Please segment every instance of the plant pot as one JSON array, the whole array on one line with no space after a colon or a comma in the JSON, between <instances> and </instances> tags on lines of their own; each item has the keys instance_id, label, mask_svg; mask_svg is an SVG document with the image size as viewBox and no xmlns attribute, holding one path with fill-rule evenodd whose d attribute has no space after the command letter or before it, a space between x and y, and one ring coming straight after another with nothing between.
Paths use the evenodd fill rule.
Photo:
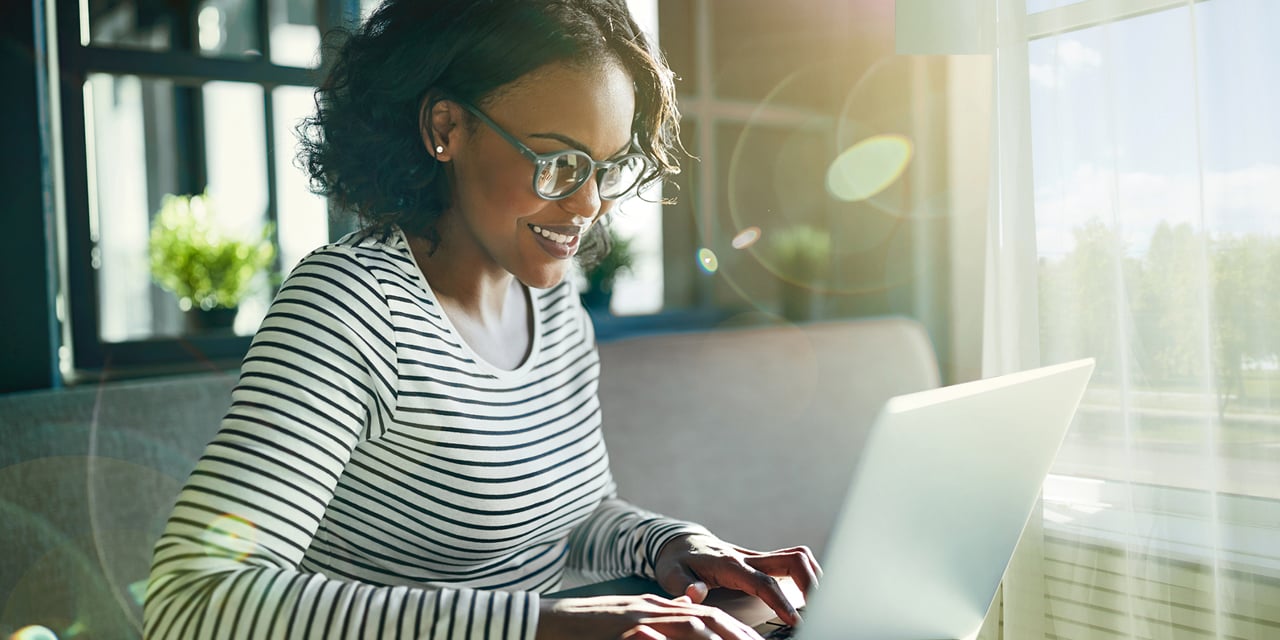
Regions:
<instances>
[{"instance_id":1,"label":"plant pot","mask_svg":"<svg viewBox=\"0 0 1280 640\"><path fill-rule=\"evenodd\" d=\"M238 307L227 308L221 307L217 307L207 310L197 308L186 311L184 321L186 334L192 334L218 332L228 332L232 331L235 319L238 313Z\"/></svg>"},{"instance_id":2,"label":"plant pot","mask_svg":"<svg viewBox=\"0 0 1280 640\"><path fill-rule=\"evenodd\" d=\"M583 305L590 310L609 312L610 307L612 292L598 289L589 289L580 294Z\"/></svg>"},{"instance_id":3,"label":"plant pot","mask_svg":"<svg viewBox=\"0 0 1280 640\"><path fill-rule=\"evenodd\" d=\"M820 315L821 295L811 286L801 285L789 282L782 281L780 294L782 317L791 322L808 322L818 319Z\"/></svg>"}]
</instances>

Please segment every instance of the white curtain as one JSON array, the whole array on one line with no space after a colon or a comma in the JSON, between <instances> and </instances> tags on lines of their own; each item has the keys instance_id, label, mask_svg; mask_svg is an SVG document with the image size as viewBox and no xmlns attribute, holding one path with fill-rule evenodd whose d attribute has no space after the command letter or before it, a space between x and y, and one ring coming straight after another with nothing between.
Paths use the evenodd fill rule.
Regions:
<instances>
[{"instance_id":1,"label":"white curtain","mask_svg":"<svg viewBox=\"0 0 1280 640\"><path fill-rule=\"evenodd\" d=\"M990 375L1087 356L1098 358L1098 368L1006 580L986 638L1280 638L1280 2L1273 0L997 0L991 196L988 223L983 374Z\"/></svg>"}]
</instances>

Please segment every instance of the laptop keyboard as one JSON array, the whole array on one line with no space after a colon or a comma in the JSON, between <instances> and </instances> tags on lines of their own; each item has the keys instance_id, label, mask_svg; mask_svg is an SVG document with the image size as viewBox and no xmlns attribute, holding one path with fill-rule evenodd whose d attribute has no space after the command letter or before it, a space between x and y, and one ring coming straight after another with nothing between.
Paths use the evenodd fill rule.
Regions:
<instances>
[{"instance_id":1,"label":"laptop keyboard","mask_svg":"<svg viewBox=\"0 0 1280 640\"><path fill-rule=\"evenodd\" d=\"M796 628L788 625L770 627L772 629L761 635L767 640L783 640L793 638ZM758 629L758 631L763 631L763 629Z\"/></svg>"},{"instance_id":2,"label":"laptop keyboard","mask_svg":"<svg viewBox=\"0 0 1280 640\"><path fill-rule=\"evenodd\" d=\"M767 640L784 640L793 638L797 628L786 624L778 617L774 618L759 625L754 628L761 636ZM800 607L797 611L803 614L806 607Z\"/></svg>"}]
</instances>

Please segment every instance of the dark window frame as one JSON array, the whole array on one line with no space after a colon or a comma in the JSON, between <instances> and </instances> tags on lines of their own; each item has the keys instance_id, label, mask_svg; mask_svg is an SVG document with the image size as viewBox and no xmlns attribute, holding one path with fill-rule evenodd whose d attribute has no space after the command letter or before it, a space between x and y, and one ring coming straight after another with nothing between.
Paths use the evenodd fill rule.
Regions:
<instances>
[{"instance_id":1,"label":"dark window frame","mask_svg":"<svg viewBox=\"0 0 1280 640\"><path fill-rule=\"evenodd\" d=\"M167 80L173 83L178 134L178 182L180 190L198 194L206 184L201 85L214 80L257 84L263 89L262 115L266 133L267 193L266 220L276 222L277 214L272 88L283 86L314 87L320 78L317 70L270 63L269 0L257 0L257 32L261 54L247 59L225 59L200 56L194 45L196 2L178 3L187 12L175 21L187 27L176 31L172 51L135 50L81 43L79 7L77 0L56 0L56 36L61 78L60 91L65 206L66 296L73 378L103 379L237 366L247 350L251 336L193 335L107 343L99 337L99 288L95 266L96 240L91 233L89 184L83 84L91 72ZM324 35L333 27L359 19L359 0L317 0L316 24ZM330 228L331 238L341 228Z\"/></svg>"}]
</instances>

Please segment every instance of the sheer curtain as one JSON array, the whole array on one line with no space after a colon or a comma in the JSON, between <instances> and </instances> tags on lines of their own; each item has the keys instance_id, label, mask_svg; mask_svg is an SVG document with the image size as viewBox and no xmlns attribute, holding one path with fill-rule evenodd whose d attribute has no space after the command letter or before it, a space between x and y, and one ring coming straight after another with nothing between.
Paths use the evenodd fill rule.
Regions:
<instances>
[{"instance_id":1,"label":"sheer curtain","mask_svg":"<svg viewBox=\"0 0 1280 640\"><path fill-rule=\"evenodd\" d=\"M997 0L991 195L988 224L983 375L1093 355L1099 366L1003 586L1001 628L984 630L984 638L1280 638L1280 36L1280 2L1267 0Z\"/></svg>"}]
</instances>

